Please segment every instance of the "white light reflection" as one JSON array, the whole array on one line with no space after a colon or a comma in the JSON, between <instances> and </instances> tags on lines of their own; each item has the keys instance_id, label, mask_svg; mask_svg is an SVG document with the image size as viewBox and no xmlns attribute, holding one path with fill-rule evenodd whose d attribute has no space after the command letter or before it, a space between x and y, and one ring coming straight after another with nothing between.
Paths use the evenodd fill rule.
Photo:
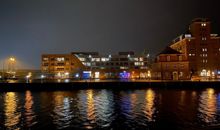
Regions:
<instances>
[{"instance_id":1,"label":"white light reflection","mask_svg":"<svg viewBox=\"0 0 220 130\"><path fill-rule=\"evenodd\" d=\"M65 97L64 94L64 92L54 92L54 107L55 105L53 112L55 113L52 115L54 124L56 125L58 129L61 129L69 127L71 123L71 121L73 117L70 107L70 101L69 97Z\"/></svg>"}]
</instances>

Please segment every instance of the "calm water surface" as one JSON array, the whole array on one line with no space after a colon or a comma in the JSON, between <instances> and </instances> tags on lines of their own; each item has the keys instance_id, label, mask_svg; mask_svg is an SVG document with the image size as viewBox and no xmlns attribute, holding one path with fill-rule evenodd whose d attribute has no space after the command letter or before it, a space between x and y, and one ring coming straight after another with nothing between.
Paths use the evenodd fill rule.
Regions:
<instances>
[{"instance_id":1,"label":"calm water surface","mask_svg":"<svg viewBox=\"0 0 220 130\"><path fill-rule=\"evenodd\" d=\"M74 128L83 129L163 129L167 128L172 129L220 129L220 90L211 88L198 90L170 89L161 89L145 88L147 89L127 90L121 90L95 89L67 91L34 92L30 91L20 92L0 92L0 129L18 130L21 129L42 129L46 128L57 129L70 129Z\"/></svg>"}]
</instances>

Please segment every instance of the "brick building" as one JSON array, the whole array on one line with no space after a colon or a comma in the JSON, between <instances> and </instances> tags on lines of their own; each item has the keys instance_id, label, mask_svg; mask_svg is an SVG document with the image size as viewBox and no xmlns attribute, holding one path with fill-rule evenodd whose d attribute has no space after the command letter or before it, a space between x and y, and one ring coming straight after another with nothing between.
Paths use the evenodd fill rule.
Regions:
<instances>
[{"instance_id":1,"label":"brick building","mask_svg":"<svg viewBox=\"0 0 220 130\"><path fill-rule=\"evenodd\" d=\"M209 19L201 18L197 18L193 20L192 21L187 32L187 33L181 35L175 39L173 41L170 45L169 47L175 50L183 55L189 63L189 70L190 78L193 76L198 76L202 77L215 78L219 77L220 73L220 37L216 34L211 33L211 23ZM156 63L158 62L157 60Z\"/></svg>"}]
</instances>

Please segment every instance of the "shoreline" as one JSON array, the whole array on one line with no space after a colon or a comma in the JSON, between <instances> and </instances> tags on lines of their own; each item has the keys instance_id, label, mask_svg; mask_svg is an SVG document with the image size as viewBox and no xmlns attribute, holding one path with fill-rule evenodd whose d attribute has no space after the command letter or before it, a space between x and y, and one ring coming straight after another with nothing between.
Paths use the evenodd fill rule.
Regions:
<instances>
[{"instance_id":1,"label":"shoreline","mask_svg":"<svg viewBox=\"0 0 220 130\"><path fill-rule=\"evenodd\" d=\"M0 83L0 91L20 91L29 90L40 91L61 90L68 90L87 89L143 89L148 88L169 89L194 89L215 88L220 88L220 81L162 81L158 82L152 81L105 81L101 82L93 81L84 81L79 82L59 83L49 83L51 82L37 83Z\"/></svg>"}]
</instances>

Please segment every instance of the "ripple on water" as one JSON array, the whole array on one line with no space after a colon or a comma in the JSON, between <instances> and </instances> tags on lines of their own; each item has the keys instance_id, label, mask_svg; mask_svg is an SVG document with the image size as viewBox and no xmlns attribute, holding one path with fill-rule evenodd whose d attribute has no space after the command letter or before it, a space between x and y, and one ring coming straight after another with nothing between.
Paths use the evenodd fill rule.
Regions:
<instances>
[{"instance_id":1,"label":"ripple on water","mask_svg":"<svg viewBox=\"0 0 220 130\"><path fill-rule=\"evenodd\" d=\"M209 88L205 90L159 90L155 91L154 89L130 90L125 90L121 91L100 89L100 90L87 89L87 90L68 91L38 92L32 93L31 91L21 92L11 92L1 93L0 102L2 102L0 105L0 129L41 129L45 128L60 129L72 128L93 129L103 128L108 129L162 129L166 127L174 129L206 129L215 127L219 128L220 120L220 97L219 90Z\"/></svg>"}]
</instances>

